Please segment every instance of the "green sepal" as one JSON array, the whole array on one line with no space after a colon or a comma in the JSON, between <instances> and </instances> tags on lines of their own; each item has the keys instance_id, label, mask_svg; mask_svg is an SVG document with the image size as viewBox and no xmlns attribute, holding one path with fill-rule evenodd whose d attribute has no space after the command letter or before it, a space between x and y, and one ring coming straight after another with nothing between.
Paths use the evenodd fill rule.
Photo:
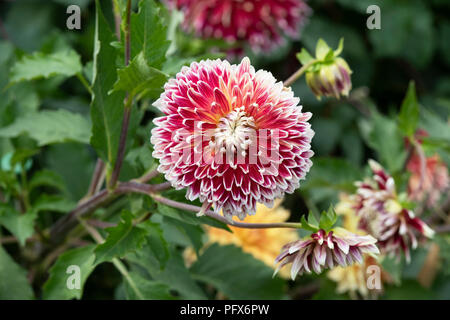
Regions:
<instances>
[{"instance_id":1,"label":"green sepal","mask_svg":"<svg viewBox=\"0 0 450 320\"><path fill-rule=\"evenodd\" d=\"M319 228L324 230L327 231L331 230L337 220L337 216L332 206L331 205L327 211L323 211L320 217Z\"/></svg>"}]
</instances>

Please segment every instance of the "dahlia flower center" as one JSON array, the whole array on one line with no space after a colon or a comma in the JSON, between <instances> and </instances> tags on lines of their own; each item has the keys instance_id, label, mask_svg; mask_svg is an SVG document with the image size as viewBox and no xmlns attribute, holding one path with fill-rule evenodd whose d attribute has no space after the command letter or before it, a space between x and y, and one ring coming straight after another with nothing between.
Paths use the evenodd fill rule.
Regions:
<instances>
[{"instance_id":1,"label":"dahlia flower center","mask_svg":"<svg viewBox=\"0 0 450 320\"><path fill-rule=\"evenodd\" d=\"M253 142L252 140L252 136L255 132L255 122L253 116L247 116L243 106L242 107L231 112L226 116L220 119L211 141L211 146L215 149L222 153L230 151L234 153L239 150L245 157L246 151Z\"/></svg>"}]
</instances>

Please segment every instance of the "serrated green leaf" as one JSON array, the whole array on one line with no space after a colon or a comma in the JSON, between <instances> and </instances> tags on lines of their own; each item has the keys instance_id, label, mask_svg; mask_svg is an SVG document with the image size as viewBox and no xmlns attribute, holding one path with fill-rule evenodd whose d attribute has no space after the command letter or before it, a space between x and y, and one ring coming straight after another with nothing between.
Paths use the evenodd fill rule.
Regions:
<instances>
[{"instance_id":1,"label":"serrated green leaf","mask_svg":"<svg viewBox=\"0 0 450 320\"><path fill-rule=\"evenodd\" d=\"M4 204L0 204L0 225L2 225L12 233L19 241L22 246L26 243L25 242L34 232L34 224L37 217L37 211L33 210L26 213L22 214L9 207Z\"/></svg>"},{"instance_id":2,"label":"serrated green leaf","mask_svg":"<svg viewBox=\"0 0 450 320\"><path fill-rule=\"evenodd\" d=\"M386 166L387 170L393 174L402 168L403 165L406 158L406 152L404 146L403 138L401 135L396 122L394 119L390 119L380 114L375 113L373 116L373 120L370 125L368 136L366 137L368 145L378 153L381 163Z\"/></svg>"},{"instance_id":3,"label":"serrated green leaf","mask_svg":"<svg viewBox=\"0 0 450 320\"><path fill-rule=\"evenodd\" d=\"M35 54L25 56L20 60L11 68L10 81L10 85L13 84L24 81L28 81L43 78L49 78L57 75L61 75L69 77L74 75L82 71L82 67L79 55L74 50L69 50L67 51L62 51L50 54L46 54L39 52L33 53Z\"/></svg>"},{"instance_id":4,"label":"serrated green leaf","mask_svg":"<svg viewBox=\"0 0 450 320\"><path fill-rule=\"evenodd\" d=\"M84 285L89 276L96 267L94 251L95 245L90 245L83 247L69 250L60 255L55 263L51 268L49 272L49 277L43 287L43 298L49 300L63 300L76 298L79 299L82 297ZM76 274L68 272L70 266L76 266L80 268L80 289L75 288L71 289L68 284L72 279L69 277Z\"/></svg>"},{"instance_id":5,"label":"serrated green leaf","mask_svg":"<svg viewBox=\"0 0 450 320\"><path fill-rule=\"evenodd\" d=\"M148 232L147 241L148 246L158 260L161 269L164 269L168 260L170 256L168 245L163 235L163 231L158 223L156 223L149 221L147 221L139 226L143 228Z\"/></svg>"},{"instance_id":6,"label":"serrated green leaf","mask_svg":"<svg viewBox=\"0 0 450 320\"><path fill-rule=\"evenodd\" d=\"M133 215L128 211L122 211L121 220L115 227L107 228L108 235L105 240L105 242L97 246L95 250L96 259L96 263L100 263L106 261L110 261L114 258L124 256L128 253L136 250L142 247L142 246L146 241L146 236L148 235L148 231L138 226L133 226Z\"/></svg>"},{"instance_id":7,"label":"serrated green leaf","mask_svg":"<svg viewBox=\"0 0 450 320\"><path fill-rule=\"evenodd\" d=\"M33 299L33 292L31 287L27 279L27 275L26 271L19 266L8 254L0 245L0 300L12 300Z\"/></svg>"},{"instance_id":8,"label":"serrated green leaf","mask_svg":"<svg viewBox=\"0 0 450 320\"><path fill-rule=\"evenodd\" d=\"M404 99L402 103L398 120L399 129L403 132L404 136L413 137L417 127L419 116L419 106L417 100L415 86L415 84L412 80L409 85L408 90Z\"/></svg>"},{"instance_id":9,"label":"serrated green leaf","mask_svg":"<svg viewBox=\"0 0 450 320\"><path fill-rule=\"evenodd\" d=\"M137 100L147 97L148 98L158 98L163 89L163 86L169 76L148 65L143 52L141 52L132 60L128 66L118 70L118 78L111 92L122 91L126 91Z\"/></svg>"},{"instance_id":10,"label":"serrated green leaf","mask_svg":"<svg viewBox=\"0 0 450 320\"><path fill-rule=\"evenodd\" d=\"M161 8L152 0L141 0L139 3L139 12L131 15L130 27L132 31L131 34L131 57L135 57L142 51L145 59L150 66L160 70L165 60L165 55L170 43L170 42L166 40L167 28L161 21Z\"/></svg>"},{"instance_id":11,"label":"serrated green leaf","mask_svg":"<svg viewBox=\"0 0 450 320\"><path fill-rule=\"evenodd\" d=\"M134 282L137 288L142 295L144 299L149 300L171 300L176 299L169 293L170 287L163 283L156 281L146 279L137 273L133 272L129 274L131 279ZM137 300L139 299L134 290L130 286L129 282L125 281L125 288L127 296L127 299L133 300Z\"/></svg>"},{"instance_id":12,"label":"serrated green leaf","mask_svg":"<svg viewBox=\"0 0 450 320\"><path fill-rule=\"evenodd\" d=\"M204 234L204 231L201 226L184 223L179 220L175 219L165 216L163 220L164 228L165 232L170 231L172 236L176 238L176 242L184 246L192 246L198 254L200 250L203 246L203 242L202 238ZM174 239L169 239L172 241Z\"/></svg>"},{"instance_id":13,"label":"serrated green leaf","mask_svg":"<svg viewBox=\"0 0 450 320\"><path fill-rule=\"evenodd\" d=\"M101 158L111 166L109 167L114 167L122 124L124 109L123 104L126 93L120 92L108 93L112 88L117 78L116 67L117 50L113 47L110 44L114 37L102 13L99 1L97 0L96 5L95 32L93 67L93 98L91 106L92 131L91 144L96 150Z\"/></svg>"},{"instance_id":14,"label":"serrated green leaf","mask_svg":"<svg viewBox=\"0 0 450 320\"><path fill-rule=\"evenodd\" d=\"M42 146L57 143L61 143L71 141L85 143L89 143L90 133L91 127L87 119L79 114L73 113L63 109L54 111L46 110L35 113L26 114L19 118L12 124L6 127L0 129L0 137L11 138L17 137L25 133L38 142L38 146Z\"/></svg>"},{"instance_id":15,"label":"serrated green leaf","mask_svg":"<svg viewBox=\"0 0 450 320\"><path fill-rule=\"evenodd\" d=\"M213 244L207 248L190 269L196 279L214 286L221 292L231 299L280 299L283 295L283 281L278 278L272 278L273 270L269 267L249 254L245 253L239 248L233 245L221 246L217 244Z\"/></svg>"},{"instance_id":16,"label":"serrated green leaf","mask_svg":"<svg viewBox=\"0 0 450 320\"><path fill-rule=\"evenodd\" d=\"M127 259L140 266L149 273L152 278L158 281L166 284L173 290L177 291L183 299L205 299L207 298L204 293L193 279L186 267L184 263L184 260L180 252L173 247L170 250L170 257L164 269L160 269L158 260L154 255L154 253L149 244L147 244L141 249L134 253L127 255Z\"/></svg>"}]
</instances>

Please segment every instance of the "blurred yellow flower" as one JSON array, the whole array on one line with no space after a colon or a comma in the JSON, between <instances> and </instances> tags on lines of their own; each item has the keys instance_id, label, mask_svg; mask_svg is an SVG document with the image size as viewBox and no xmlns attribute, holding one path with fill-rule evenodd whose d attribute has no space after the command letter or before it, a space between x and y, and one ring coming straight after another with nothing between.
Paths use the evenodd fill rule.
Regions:
<instances>
[{"instance_id":1,"label":"blurred yellow flower","mask_svg":"<svg viewBox=\"0 0 450 320\"><path fill-rule=\"evenodd\" d=\"M264 229L250 229L231 227L232 233L216 228L207 226L206 230L208 237L208 241L207 245L215 242L224 245L233 244L242 248L243 251L252 255L274 269L274 263L275 259L279 254L284 244L295 241L299 239L297 231L293 229L270 228ZM284 222L290 217L290 212L281 206L282 200L276 200L273 208L269 208L262 204L257 204L255 215L246 217L244 222L251 223L271 223ZM184 255L185 259L188 264L192 263L195 258L194 252L192 250L186 250ZM290 278L289 270L286 268L278 273L284 278Z\"/></svg>"},{"instance_id":2,"label":"blurred yellow flower","mask_svg":"<svg viewBox=\"0 0 450 320\"><path fill-rule=\"evenodd\" d=\"M366 271L369 266L373 265L378 266L378 264L374 258L368 255L365 255L365 259L363 264L354 264L350 266L346 267L336 267L328 272L328 278L336 282L337 286L336 291L341 294L344 293L348 293L352 299L358 298L357 294L366 299L370 297L375 297L382 290L369 290L367 284L367 277L368 275ZM380 283L382 282L380 278Z\"/></svg>"},{"instance_id":3,"label":"blurred yellow flower","mask_svg":"<svg viewBox=\"0 0 450 320\"><path fill-rule=\"evenodd\" d=\"M345 194L340 194L340 200L335 207L335 212L343 217L343 228L344 228L353 233L363 235L368 234L358 228L359 218L356 214L355 208L356 203L352 196Z\"/></svg>"},{"instance_id":4,"label":"blurred yellow flower","mask_svg":"<svg viewBox=\"0 0 450 320\"><path fill-rule=\"evenodd\" d=\"M336 267L328 272L328 278L336 282L337 284L337 292L341 294L344 293L349 293L351 298L358 298L357 294L366 299L370 297L374 297L382 290L369 290L367 286L367 268L374 265L379 267L381 271L381 275L380 283L384 280L388 278L388 274L384 273L377 261L374 257L368 255L364 255L364 264L356 264L346 267ZM355 206L356 202L352 195L341 194L339 203L335 207L335 212L343 217L342 226L350 232L361 235L366 235L366 232L358 228L360 218L356 214Z\"/></svg>"}]
</instances>

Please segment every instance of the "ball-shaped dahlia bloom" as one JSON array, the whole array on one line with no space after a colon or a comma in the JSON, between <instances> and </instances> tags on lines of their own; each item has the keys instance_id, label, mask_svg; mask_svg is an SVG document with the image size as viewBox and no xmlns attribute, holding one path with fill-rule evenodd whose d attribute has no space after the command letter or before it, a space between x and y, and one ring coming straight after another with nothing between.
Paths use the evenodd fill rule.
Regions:
<instances>
[{"instance_id":1,"label":"ball-shaped dahlia bloom","mask_svg":"<svg viewBox=\"0 0 450 320\"><path fill-rule=\"evenodd\" d=\"M302 240L295 241L284 246L280 255L276 258L275 263L280 263L275 273L281 268L287 264L292 263L291 270L291 277L294 281L297 275L314 272L319 274L325 269L330 269L336 266L346 267L356 262L363 263L363 254L378 254L379 250L375 244L378 241L370 235L362 236L354 234L342 228L336 228L328 233L325 230L321 229Z\"/></svg>"},{"instance_id":2,"label":"ball-shaped dahlia bloom","mask_svg":"<svg viewBox=\"0 0 450 320\"><path fill-rule=\"evenodd\" d=\"M304 0L167 0L170 6L175 6L183 12L185 16L182 25L186 31L193 31L198 37L224 39L229 42L244 41L248 43L254 51L270 51L284 42L283 34L295 39L299 37L300 31L311 11Z\"/></svg>"},{"instance_id":3,"label":"ball-shaped dahlia bloom","mask_svg":"<svg viewBox=\"0 0 450 320\"><path fill-rule=\"evenodd\" d=\"M239 65L231 65L226 61L219 60L195 62L184 68L164 86L164 91L154 105L162 111L165 115L154 120L155 127L152 131L151 142L154 146L153 156L160 160L159 170L176 189L187 188L187 199L192 200L199 199L207 209L211 205L218 214L222 210L224 216L230 218L234 215L242 219L255 213L256 203L263 203L270 207L275 199L295 190L312 165L310 143L314 134L308 122L312 114L301 112L302 108L290 88L285 88L281 82L277 82L270 72L261 70L257 71L251 66L248 58L244 58Z\"/></svg>"}]
</instances>

